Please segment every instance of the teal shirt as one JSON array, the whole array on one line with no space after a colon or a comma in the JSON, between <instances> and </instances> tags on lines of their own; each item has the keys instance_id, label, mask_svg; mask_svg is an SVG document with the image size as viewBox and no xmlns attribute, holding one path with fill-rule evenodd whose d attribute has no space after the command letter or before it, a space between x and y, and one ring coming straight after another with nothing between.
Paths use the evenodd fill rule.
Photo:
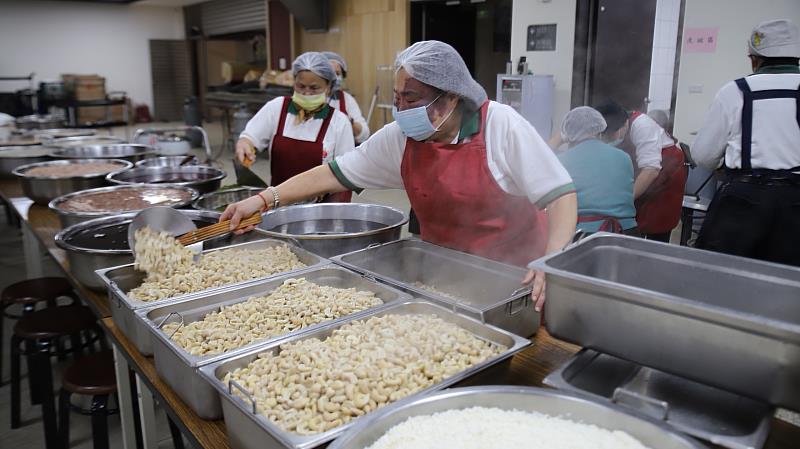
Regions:
<instances>
[{"instance_id":1,"label":"teal shirt","mask_svg":"<svg viewBox=\"0 0 800 449\"><path fill-rule=\"evenodd\" d=\"M578 205L578 216L610 216L618 219L624 230L636 227L634 199L633 194L634 172L631 158L624 151L595 139L590 139L570 148L557 156L572 178L576 189ZM577 229L587 232L597 232L603 221L577 223Z\"/></svg>"}]
</instances>

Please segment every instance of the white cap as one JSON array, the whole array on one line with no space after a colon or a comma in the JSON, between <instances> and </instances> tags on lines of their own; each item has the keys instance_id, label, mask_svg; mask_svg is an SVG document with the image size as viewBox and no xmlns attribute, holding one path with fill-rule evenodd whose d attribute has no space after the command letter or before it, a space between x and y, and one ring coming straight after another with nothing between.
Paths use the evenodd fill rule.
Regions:
<instances>
[{"instance_id":1,"label":"white cap","mask_svg":"<svg viewBox=\"0 0 800 449\"><path fill-rule=\"evenodd\" d=\"M573 109L567 113L562 121L561 128L561 138L568 144L579 143L585 140L595 137L604 132L607 126L606 122L602 114L593 108L585 106L581 106Z\"/></svg>"},{"instance_id":2,"label":"white cap","mask_svg":"<svg viewBox=\"0 0 800 449\"><path fill-rule=\"evenodd\" d=\"M800 58L800 32L795 24L788 20L780 19L763 22L754 28L750 36L748 43L748 47L750 55L756 55L766 57L781 57Z\"/></svg>"}]
</instances>

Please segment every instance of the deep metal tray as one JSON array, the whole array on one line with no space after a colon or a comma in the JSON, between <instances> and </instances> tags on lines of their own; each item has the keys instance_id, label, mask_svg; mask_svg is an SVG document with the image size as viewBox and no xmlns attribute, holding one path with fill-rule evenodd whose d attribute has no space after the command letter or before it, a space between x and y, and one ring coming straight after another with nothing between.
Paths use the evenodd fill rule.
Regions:
<instances>
[{"instance_id":1,"label":"deep metal tray","mask_svg":"<svg viewBox=\"0 0 800 449\"><path fill-rule=\"evenodd\" d=\"M714 444L734 449L757 449L762 447L767 437L774 410L772 406L724 391L591 350L584 349L543 380L546 385L588 397L592 400L607 404L615 404L637 415L650 417L680 432L709 441Z\"/></svg>"},{"instance_id":2,"label":"deep metal tray","mask_svg":"<svg viewBox=\"0 0 800 449\"><path fill-rule=\"evenodd\" d=\"M140 309L136 311L137 318L143 321L153 335L153 352L157 372L200 417L206 419L219 419L222 415L219 397L214 388L197 374L197 366L228 358L252 348L276 341L329 324L341 321L343 317L249 344L224 353L204 356L194 356L173 342L159 327L164 321L189 323L201 320L209 313L223 307L243 302L254 296L264 296L281 286L286 279L303 278L314 283L339 288L355 288L360 291L372 291L386 304L412 300L410 295L390 287L365 278L344 268L333 265L327 265L260 281L254 284L217 293L202 297L183 300L177 303ZM350 315L357 316L364 314L366 310Z\"/></svg>"},{"instance_id":3,"label":"deep metal tray","mask_svg":"<svg viewBox=\"0 0 800 449\"><path fill-rule=\"evenodd\" d=\"M143 355L152 355L152 345L150 333L142 321L136 318L134 311L140 308L166 304L184 299L199 297L215 292L256 282L260 279L256 279L209 289L201 291L150 302L139 301L128 297L126 293L142 284L145 278L145 273L134 269L134 263L120 266L97 270L96 273L107 288L111 305L112 319L119 328L134 344ZM330 263L328 261L289 242L272 239L264 239L206 250L202 254L231 248L248 249L262 249L286 244L306 266L305 269ZM275 277L285 273L275 273Z\"/></svg>"},{"instance_id":4,"label":"deep metal tray","mask_svg":"<svg viewBox=\"0 0 800 449\"><path fill-rule=\"evenodd\" d=\"M555 337L647 366L775 405L800 411L800 269L792 267L619 235L597 234L560 253L534 261L533 266L546 272L546 292L548 300L545 310L548 330Z\"/></svg>"},{"instance_id":5,"label":"deep metal tray","mask_svg":"<svg viewBox=\"0 0 800 449\"><path fill-rule=\"evenodd\" d=\"M199 370L202 376L215 387L221 396L224 417L231 446L235 449L267 449L280 448L305 449L318 446L332 439L361 420L370 413L341 426L319 434L306 436L285 431L272 423L262 415L253 413L253 405L230 392L230 387L221 380L229 371L246 366L262 353L270 352L279 353L281 344L309 338L326 338L336 329L349 322L390 314L418 314L422 313L435 314L445 320L456 324L482 339L504 345L509 348L501 354L461 372L439 383L377 410L382 410L410 402L427 394L458 382L509 357L529 345L530 341L495 327L487 325L450 311L437 305L421 301L413 301L379 307L363 315L323 326L314 331L308 332L242 353L232 358L202 366Z\"/></svg>"},{"instance_id":6,"label":"deep metal tray","mask_svg":"<svg viewBox=\"0 0 800 449\"><path fill-rule=\"evenodd\" d=\"M418 239L410 238L373 246L364 249L330 258L333 262L373 277L409 292L415 296L429 299L454 311L525 337L534 335L539 326L540 318L530 297L530 288L522 286L521 281L526 273L524 269L435 245ZM418 282L451 296L447 297L413 285Z\"/></svg>"}]
</instances>

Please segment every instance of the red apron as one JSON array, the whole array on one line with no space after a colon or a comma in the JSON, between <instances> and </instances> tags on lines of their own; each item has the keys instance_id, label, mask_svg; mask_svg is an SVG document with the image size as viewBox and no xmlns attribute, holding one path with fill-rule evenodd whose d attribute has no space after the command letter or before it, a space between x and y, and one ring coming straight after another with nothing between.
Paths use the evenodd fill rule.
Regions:
<instances>
[{"instance_id":1,"label":"red apron","mask_svg":"<svg viewBox=\"0 0 800 449\"><path fill-rule=\"evenodd\" d=\"M338 96L339 104L338 108L341 112L349 117L348 113L347 112L344 91L340 90L338 92Z\"/></svg>"},{"instance_id":2,"label":"red apron","mask_svg":"<svg viewBox=\"0 0 800 449\"><path fill-rule=\"evenodd\" d=\"M321 165L323 158L323 140L334 113L333 108L329 108L315 141L307 141L284 137L283 132L291 97L286 96L284 99L276 134L273 138L270 158L271 166L271 185L276 186L296 175ZM328 195L322 200L326 202L350 202L352 192L343 192L335 194Z\"/></svg>"},{"instance_id":3,"label":"red apron","mask_svg":"<svg viewBox=\"0 0 800 449\"><path fill-rule=\"evenodd\" d=\"M488 101L481 108L481 129L470 141L458 144L449 144L430 142L419 142L407 137L401 168L402 179L412 207L419 219L422 239L432 243L523 267L530 261L543 255L546 242L546 214L535 207L525 196L516 196L506 193L496 182L488 166L484 136Z\"/></svg>"},{"instance_id":4,"label":"red apron","mask_svg":"<svg viewBox=\"0 0 800 449\"><path fill-rule=\"evenodd\" d=\"M662 149L661 169L657 177L649 187L635 202L637 214L636 219L641 234L655 234L669 232L679 223L686 180L688 175L688 169L685 165L684 153L676 144ZM622 149L626 151L632 158L636 168L636 158L635 149L628 135L622 145ZM631 117L631 125L642 113L634 110Z\"/></svg>"}]
</instances>

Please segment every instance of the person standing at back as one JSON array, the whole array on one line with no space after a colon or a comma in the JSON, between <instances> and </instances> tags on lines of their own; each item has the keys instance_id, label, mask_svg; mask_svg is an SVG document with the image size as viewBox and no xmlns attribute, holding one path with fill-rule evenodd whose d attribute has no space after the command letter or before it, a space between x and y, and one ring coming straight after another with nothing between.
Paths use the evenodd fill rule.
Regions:
<instances>
[{"instance_id":1,"label":"person standing at back","mask_svg":"<svg viewBox=\"0 0 800 449\"><path fill-rule=\"evenodd\" d=\"M748 44L749 56L754 73L726 84L718 91L692 147L692 153L696 164L712 170L725 167L727 179L713 198L695 247L774 262L800 266L800 66L800 38L797 25L787 20L772 20L761 23L752 30Z\"/></svg>"},{"instance_id":2,"label":"person standing at back","mask_svg":"<svg viewBox=\"0 0 800 449\"><path fill-rule=\"evenodd\" d=\"M328 103L333 107L345 114L350 120L356 145L360 144L366 140L370 135L370 131L368 125L356 100L351 94L344 90L343 85L344 80L347 76L348 67L344 59L337 53L330 51L323 51L322 53L330 62L333 69L336 74L336 79Z\"/></svg>"}]
</instances>

